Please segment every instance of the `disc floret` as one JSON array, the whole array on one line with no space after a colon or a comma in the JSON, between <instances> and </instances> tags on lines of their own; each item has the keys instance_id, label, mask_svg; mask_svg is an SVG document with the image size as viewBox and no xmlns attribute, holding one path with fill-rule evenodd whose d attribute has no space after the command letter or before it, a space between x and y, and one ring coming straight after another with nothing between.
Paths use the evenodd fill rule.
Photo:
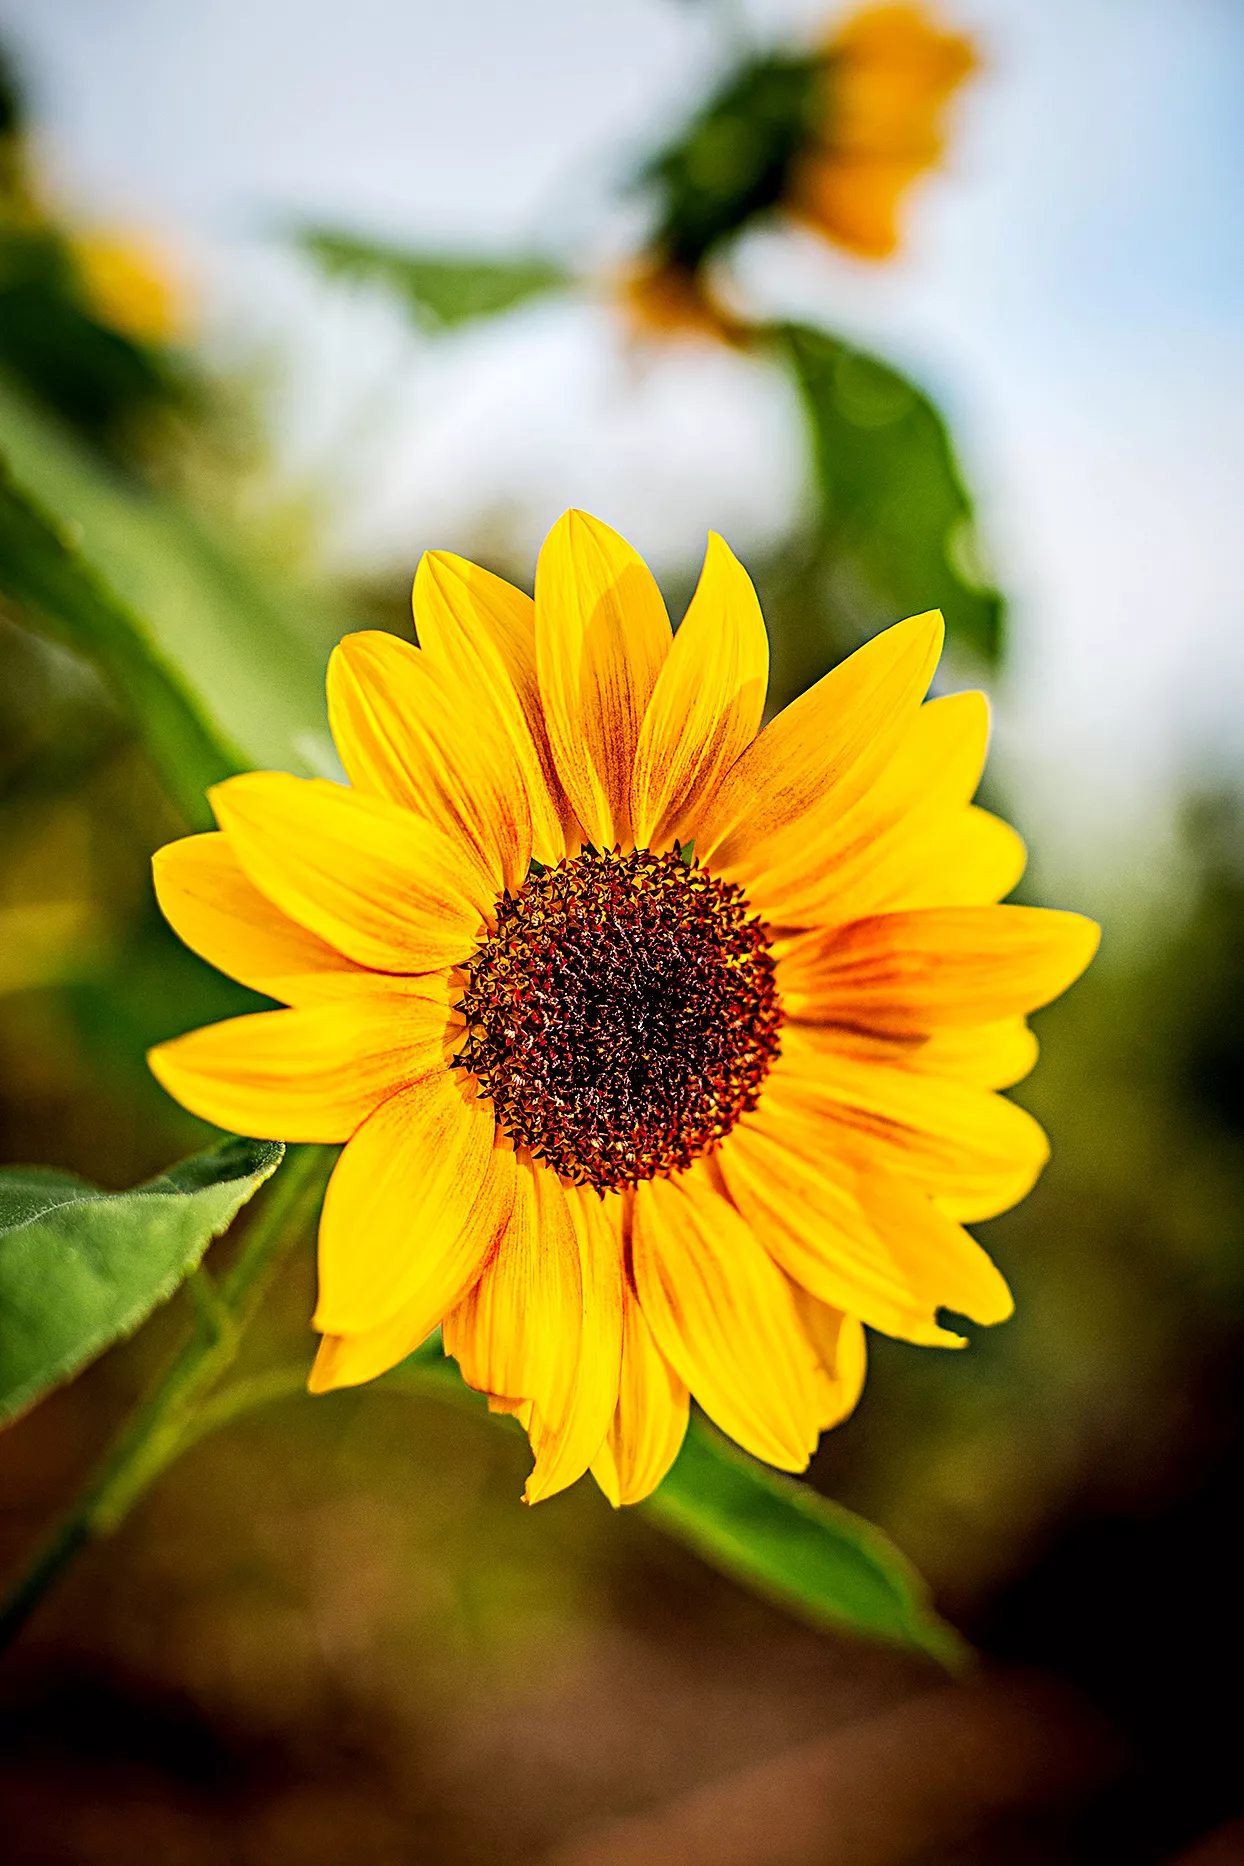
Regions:
<instances>
[{"instance_id":1,"label":"disc floret","mask_svg":"<svg viewBox=\"0 0 1244 1866\"><path fill-rule=\"evenodd\" d=\"M605 1192L684 1169L723 1140L743 1113L755 1107L779 1045L780 1012L769 944L741 889L705 873L680 852L585 850L545 870L535 865L522 887L499 902L496 930L469 961L462 1009L468 1038L453 1061L476 1077L505 1132L562 1176Z\"/></svg>"}]
</instances>

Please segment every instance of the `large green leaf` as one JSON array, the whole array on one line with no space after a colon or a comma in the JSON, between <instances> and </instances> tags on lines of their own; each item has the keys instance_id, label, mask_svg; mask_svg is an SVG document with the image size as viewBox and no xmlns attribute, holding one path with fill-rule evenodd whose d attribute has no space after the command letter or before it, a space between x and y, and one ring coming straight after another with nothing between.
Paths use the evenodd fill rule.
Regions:
<instances>
[{"instance_id":1,"label":"large green leaf","mask_svg":"<svg viewBox=\"0 0 1244 1866\"><path fill-rule=\"evenodd\" d=\"M175 673L214 738L247 766L315 771L331 758L324 695L324 669L331 644L348 624L346 618L279 583L216 537L186 509L112 470L54 419L34 407L11 382L0 376L0 446L15 484L51 519L62 541L128 612L155 656ZM82 612L71 625L79 632L78 646L107 669L114 647L110 637L86 638Z\"/></svg>"},{"instance_id":2,"label":"large green leaf","mask_svg":"<svg viewBox=\"0 0 1244 1866\"><path fill-rule=\"evenodd\" d=\"M0 1421L11 1418L79 1370L114 1341L132 1332L198 1263L211 1240L227 1228L239 1209L278 1166L284 1149L276 1143L231 1138L128 1192L108 1193L72 1175L41 1168L0 1169Z\"/></svg>"},{"instance_id":3,"label":"large green leaf","mask_svg":"<svg viewBox=\"0 0 1244 1866\"><path fill-rule=\"evenodd\" d=\"M219 735L174 667L169 664L142 623L90 568L63 530L16 486L0 457L0 592L16 605L23 617L93 661L141 733L169 793L193 827L210 827L210 816L204 795L206 787L242 768L241 755Z\"/></svg>"},{"instance_id":4,"label":"large green leaf","mask_svg":"<svg viewBox=\"0 0 1244 1866\"><path fill-rule=\"evenodd\" d=\"M440 256L413 252L328 229L310 229L298 235L299 243L329 274L382 284L398 295L421 323L433 327L451 327L477 318L493 316L529 299L568 287L573 280L563 269L542 258L531 256L500 260Z\"/></svg>"},{"instance_id":5,"label":"large green leaf","mask_svg":"<svg viewBox=\"0 0 1244 1866\"><path fill-rule=\"evenodd\" d=\"M858 1634L919 1652L954 1670L970 1660L970 1650L956 1632L932 1612L926 1587L915 1569L879 1529L804 1484L777 1474L740 1451L694 1414L678 1459L654 1495L637 1507L664 1531L690 1546L707 1562L820 1627ZM453 1361L445 1357L437 1334L384 1378L384 1385L416 1395L427 1394L483 1411L484 1400L461 1381Z\"/></svg>"},{"instance_id":6,"label":"large green leaf","mask_svg":"<svg viewBox=\"0 0 1244 1866\"><path fill-rule=\"evenodd\" d=\"M953 1669L963 1663L969 1651L955 1632L932 1612L923 1581L881 1530L803 1484L777 1474L743 1454L694 1416L678 1459L656 1493L641 1506L645 1514L720 1569L823 1627L854 1632L921 1651Z\"/></svg>"},{"instance_id":7,"label":"large green leaf","mask_svg":"<svg viewBox=\"0 0 1244 1866\"><path fill-rule=\"evenodd\" d=\"M989 664L998 659L1002 646L1003 602L982 571L972 508L943 419L927 396L891 366L823 331L793 324L777 328L773 336L790 359L809 419L821 504L818 525L824 567L840 609L850 610L858 637L903 616L939 607L944 613L949 637Z\"/></svg>"}]
</instances>

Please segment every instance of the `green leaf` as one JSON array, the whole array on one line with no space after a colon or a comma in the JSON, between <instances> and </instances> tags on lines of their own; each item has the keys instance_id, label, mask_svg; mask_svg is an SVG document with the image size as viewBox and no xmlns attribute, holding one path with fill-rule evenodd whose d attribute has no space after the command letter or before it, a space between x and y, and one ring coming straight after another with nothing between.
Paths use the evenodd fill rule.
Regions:
<instances>
[{"instance_id":1,"label":"green leaf","mask_svg":"<svg viewBox=\"0 0 1244 1866\"><path fill-rule=\"evenodd\" d=\"M298 234L298 243L328 274L384 285L399 296L421 324L435 328L455 326L477 318L494 316L536 296L567 288L574 280L560 267L538 256L499 260L441 256L412 252L327 229L310 229Z\"/></svg>"},{"instance_id":2,"label":"green leaf","mask_svg":"<svg viewBox=\"0 0 1244 1866\"><path fill-rule=\"evenodd\" d=\"M10 1419L78 1371L116 1340L131 1333L197 1266L211 1240L225 1231L242 1205L275 1170L285 1150L277 1143L230 1139L128 1192L108 1193L72 1175L43 1168L0 1168L0 1422Z\"/></svg>"},{"instance_id":3,"label":"green leaf","mask_svg":"<svg viewBox=\"0 0 1244 1866\"><path fill-rule=\"evenodd\" d=\"M1002 649L1003 603L983 571L971 505L942 416L922 391L884 362L824 332L791 324L773 332L790 360L808 414L821 501L819 532L838 607L850 610L859 635L913 613L939 607L944 613L949 638L991 665Z\"/></svg>"},{"instance_id":4,"label":"green leaf","mask_svg":"<svg viewBox=\"0 0 1244 1866\"><path fill-rule=\"evenodd\" d=\"M783 1477L754 1461L693 1415L681 1453L659 1489L640 1508L652 1520L724 1572L823 1628L848 1631L923 1652L951 1669L962 1668L970 1653L957 1634L932 1612L923 1580L880 1530L802 1483Z\"/></svg>"},{"instance_id":5,"label":"green leaf","mask_svg":"<svg viewBox=\"0 0 1244 1866\"><path fill-rule=\"evenodd\" d=\"M186 509L113 470L54 419L31 404L11 382L0 376L0 447L16 486L44 515L78 563L112 594L154 659L174 675L215 743L226 751L232 766L307 770L331 769L323 676L329 650L349 621L302 592L279 584L214 535ZM117 639L81 608L69 617L43 610L29 619L77 645L117 681L112 664ZM0 548L0 589L10 573Z\"/></svg>"},{"instance_id":6,"label":"green leaf","mask_svg":"<svg viewBox=\"0 0 1244 1866\"><path fill-rule=\"evenodd\" d=\"M204 792L208 786L242 768L240 755L217 734L174 668L169 665L142 624L88 566L62 529L20 490L0 458L0 589L27 619L94 662L143 737L169 793L193 827L211 827Z\"/></svg>"}]
</instances>

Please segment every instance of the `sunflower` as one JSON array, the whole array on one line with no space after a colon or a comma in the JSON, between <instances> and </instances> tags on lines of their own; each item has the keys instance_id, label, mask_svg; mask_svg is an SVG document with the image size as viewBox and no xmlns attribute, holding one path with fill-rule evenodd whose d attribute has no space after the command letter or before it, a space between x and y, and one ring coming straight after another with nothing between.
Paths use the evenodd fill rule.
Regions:
<instances>
[{"instance_id":1,"label":"sunflower","mask_svg":"<svg viewBox=\"0 0 1244 1866\"><path fill-rule=\"evenodd\" d=\"M459 557L425 555L413 591L420 648L376 631L346 637L328 670L329 716L350 786L274 772L236 776L211 793L220 831L172 843L154 858L160 906L185 943L233 977L287 1005L196 1031L152 1052L152 1069L196 1115L250 1136L345 1144L326 1195L320 1230L315 1391L368 1381L401 1360L438 1325L467 1382L524 1423L535 1455L526 1498L547 1497L590 1469L614 1504L650 1494L679 1451L691 1396L740 1445L782 1469L803 1469L821 1432L853 1409L865 1375L864 1325L916 1343L962 1344L941 1312L996 1323L1012 1308L1005 1281L962 1224L1003 1211L1028 1191L1048 1153L1040 1126L996 1090L1022 1077L1036 1056L1023 1014L1061 992L1092 956L1097 928L1076 915L998 904L1024 865L1019 837L972 802L987 742L985 698L969 692L923 702L943 640L940 617L925 614L881 633L760 731L769 663L765 627L749 577L717 536L676 637L651 573L620 536L575 511L556 525L539 556L535 601Z\"/></svg>"},{"instance_id":2,"label":"sunflower","mask_svg":"<svg viewBox=\"0 0 1244 1866\"><path fill-rule=\"evenodd\" d=\"M663 338L675 333L743 345L750 331L717 291L715 263L746 230L773 215L793 219L833 244L860 257L882 261L897 251L902 202L919 177L937 165L945 150L943 118L954 91L977 66L970 40L944 31L918 5L884 4L867 8L842 23L810 53L766 52L739 65L679 138L652 159L642 177L656 195L657 217L645 249L619 280L621 299L636 329Z\"/></svg>"},{"instance_id":3,"label":"sunflower","mask_svg":"<svg viewBox=\"0 0 1244 1866\"><path fill-rule=\"evenodd\" d=\"M903 198L917 179L939 163L946 144L941 122L952 94L978 64L969 39L941 31L917 5L896 4L871 7L847 21L828 42L824 57L824 103L817 129L793 167L786 206L820 234L861 257L879 260L892 255L899 243L898 218Z\"/></svg>"}]
</instances>

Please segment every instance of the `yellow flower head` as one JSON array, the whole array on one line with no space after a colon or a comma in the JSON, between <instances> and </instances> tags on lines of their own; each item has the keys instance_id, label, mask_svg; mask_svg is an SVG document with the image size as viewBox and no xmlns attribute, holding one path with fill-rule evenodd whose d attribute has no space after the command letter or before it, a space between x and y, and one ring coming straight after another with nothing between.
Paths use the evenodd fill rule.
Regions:
<instances>
[{"instance_id":1,"label":"yellow flower head","mask_svg":"<svg viewBox=\"0 0 1244 1866\"><path fill-rule=\"evenodd\" d=\"M70 251L88 304L101 323L139 342L157 344L173 342L185 327L186 311L182 292L161 252L138 237L105 232L78 233L69 238Z\"/></svg>"},{"instance_id":2,"label":"yellow flower head","mask_svg":"<svg viewBox=\"0 0 1244 1866\"><path fill-rule=\"evenodd\" d=\"M681 136L649 163L643 178L657 196L657 217L648 245L623 294L637 326L661 336L673 329L737 338L739 326L715 304L710 275L713 261L747 228L771 213L792 215L834 243L860 256L882 260L897 248L899 205L913 182L939 161L944 149L943 119L949 97L977 63L970 40L944 32L916 5L886 4L865 9L837 29L820 50L804 54L773 52L749 60L736 69Z\"/></svg>"},{"instance_id":3,"label":"yellow flower head","mask_svg":"<svg viewBox=\"0 0 1244 1866\"><path fill-rule=\"evenodd\" d=\"M939 31L918 6L878 5L855 16L834 35L826 52L824 114L817 134L794 167L786 205L832 241L866 258L883 259L897 249L899 204L912 183L941 160L945 144L942 123L948 100L977 63L970 40Z\"/></svg>"},{"instance_id":4,"label":"yellow flower head","mask_svg":"<svg viewBox=\"0 0 1244 1866\"><path fill-rule=\"evenodd\" d=\"M744 1447L784 1469L803 1469L821 1431L852 1410L864 1379L864 1324L914 1342L959 1345L939 1310L997 1322L1012 1306L1003 1279L962 1224L1000 1212L1027 1193L1048 1152L1038 1124L995 1091L1025 1074L1036 1054L1023 1014L1060 992L1090 959L1098 931L1079 916L996 904L1020 876L1024 850L1013 830L971 803L985 754L987 705L975 692L923 702L943 638L935 613L883 632L760 731L769 664L765 628L749 577L716 536L676 638L651 573L618 535L584 513L567 514L540 553L535 601L458 557L425 556L414 586L418 649L380 632L346 637L329 666L330 721L351 786L266 772L230 779L212 792L220 832L175 842L155 857L158 899L182 939L235 978L291 1007L231 1020L159 1047L151 1065L168 1090L200 1116L251 1136L344 1143L321 1217L316 1391L369 1380L404 1358L438 1323L467 1381L524 1422L536 1457L526 1494L534 1502L591 1471L615 1504L647 1496L677 1455L691 1396Z\"/></svg>"}]
</instances>

